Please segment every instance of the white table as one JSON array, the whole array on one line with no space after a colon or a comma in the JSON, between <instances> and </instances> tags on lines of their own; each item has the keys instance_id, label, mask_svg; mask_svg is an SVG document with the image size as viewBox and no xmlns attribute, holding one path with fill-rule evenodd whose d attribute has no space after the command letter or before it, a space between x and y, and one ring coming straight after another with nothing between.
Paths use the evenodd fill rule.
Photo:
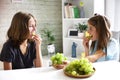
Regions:
<instances>
[{"instance_id":1,"label":"white table","mask_svg":"<svg viewBox=\"0 0 120 80\"><path fill-rule=\"evenodd\" d=\"M10 70L5 71L3 70L0 71L0 80L120 80L120 63L115 61L106 61L104 62L98 62L93 64L96 69L96 71L94 75L88 78L80 79L72 78L65 75L64 74L62 68L61 70L57 70L52 67L35 68L26 69Z\"/></svg>"}]
</instances>

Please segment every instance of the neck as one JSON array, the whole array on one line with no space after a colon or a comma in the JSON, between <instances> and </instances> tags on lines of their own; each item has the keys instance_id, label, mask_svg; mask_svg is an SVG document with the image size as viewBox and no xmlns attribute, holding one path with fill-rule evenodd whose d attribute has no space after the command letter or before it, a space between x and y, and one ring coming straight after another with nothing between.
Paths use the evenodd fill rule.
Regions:
<instances>
[{"instance_id":1,"label":"neck","mask_svg":"<svg viewBox=\"0 0 120 80\"><path fill-rule=\"evenodd\" d=\"M25 40L21 45L26 47L27 45L27 40Z\"/></svg>"},{"instance_id":2,"label":"neck","mask_svg":"<svg viewBox=\"0 0 120 80\"><path fill-rule=\"evenodd\" d=\"M28 46L27 41L26 39L20 46L20 51L21 49L22 54L25 54L27 50L27 44Z\"/></svg>"}]
</instances>

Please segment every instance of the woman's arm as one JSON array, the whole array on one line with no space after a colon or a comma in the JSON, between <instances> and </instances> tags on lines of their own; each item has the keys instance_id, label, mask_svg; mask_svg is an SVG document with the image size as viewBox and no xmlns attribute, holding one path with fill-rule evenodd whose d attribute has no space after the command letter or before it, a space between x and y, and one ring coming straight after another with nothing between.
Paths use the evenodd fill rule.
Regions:
<instances>
[{"instance_id":1,"label":"woman's arm","mask_svg":"<svg viewBox=\"0 0 120 80\"><path fill-rule=\"evenodd\" d=\"M36 46L36 59L34 61L35 67L41 67L43 65L42 60L41 50L41 46Z\"/></svg>"},{"instance_id":2,"label":"woman's arm","mask_svg":"<svg viewBox=\"0 0 120 80\"><path fill-rule=\"evenodd\" d=\"M95 54L85 57L89 59L88 60L91 62L94 62L100 58L106 55L105 54L103 51L104 50L99 50L95 52Z\"/></svg>"},{"instance_id":3,"label":"woman's arm","mask_svg":"<svg viewBox=\"0 0 120 80\"><path fill-rule=\"evenodd\" d=\"M85 54L85 56L88 56L89 54L89 38L88 40L85 36L83 39L83 43Z\"/></svg>"},{"instance_id":4,"label":"woman's arm","mask_svg":"<svg viewBox=\"0 0 120 80\"><path fill-rule=\"evenodd\" d=\"M36 59L34 61L35 67L41 67L43 65L42 60L41 45L42 39L37 35L35 35L34 38L36 45Z\"/></svg>"},{"instance_id":5,"label":"woman's arm","mask_svg":"<svg viewBox=\"0 0 120 80\"><path fill-rule=\"evenodd\" d=\"M4 66L4 70L12 70L12 63L10 62L3 62Z\"/></svg>"}]
</instances>

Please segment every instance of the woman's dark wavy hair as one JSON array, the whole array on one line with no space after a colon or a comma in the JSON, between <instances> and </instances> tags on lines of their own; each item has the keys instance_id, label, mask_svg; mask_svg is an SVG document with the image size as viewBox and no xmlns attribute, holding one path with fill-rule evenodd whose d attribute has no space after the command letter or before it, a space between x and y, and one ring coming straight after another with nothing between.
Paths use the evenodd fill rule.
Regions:
<instances>
[{"instance_id":1,"label":"woman's dark wavy hair","mask_svg":"<svg viewBox=\"0 0 120 80\"><path fill-rule=\"evenodd\" d=\"M96 14L88 20L88 23L92 25L96 28L96 32L98 33L98 43L97 50L101 49L105 49L103 48L107 47L107 44L110 39L111 35L110 28L110 23L108 19L104 16L97 14ZM91 47L93 48L95 46L95 42L93 40Z\"/></svg>"},{"instance_id":2,"label":"woman's dark wavy hair","mask_svg":"<svg viewBox=\"0 0 120 80\"><path fill-rule=\"evenodd\" d=\"M19 46L24 40L28 39L30 32L29 34L29 29L28 22L32 16L34 19L35 19L33 15L29 13L17 12L19 13L16 13L13 17L10 27L8 30L7 34L8 38L8 40L12 41L15 46Z\"/></svg>"}]
</instances>

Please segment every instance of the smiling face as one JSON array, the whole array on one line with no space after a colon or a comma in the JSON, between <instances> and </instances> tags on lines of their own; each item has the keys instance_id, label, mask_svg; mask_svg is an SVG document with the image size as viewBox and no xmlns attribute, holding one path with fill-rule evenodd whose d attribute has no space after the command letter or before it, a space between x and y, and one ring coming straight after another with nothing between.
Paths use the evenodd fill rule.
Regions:
<instances>
[{"instance_id":1,"label":"smiling face","mask_svg":"<svg viewBox=\"0 0 120 80\"><path fill-rule=\"evenodd\" d=\"M35 35L36 29L36 23L33 17L31 17L28 23L30 35L29 39L30 37L30 40L33 36L34 33Z\"/></svg>"},{"instance_id":2,"label":"smiling face","mask_svg":"<svg viewBox=\"0 0 120 80\"><path fill-rule=\"evenodd\" d=\"M95 26L92 25L88 23L88 33L92 36L91 40L94 41L98 39L98 34L96 30Z\"/></svg>"}]
</instances>

